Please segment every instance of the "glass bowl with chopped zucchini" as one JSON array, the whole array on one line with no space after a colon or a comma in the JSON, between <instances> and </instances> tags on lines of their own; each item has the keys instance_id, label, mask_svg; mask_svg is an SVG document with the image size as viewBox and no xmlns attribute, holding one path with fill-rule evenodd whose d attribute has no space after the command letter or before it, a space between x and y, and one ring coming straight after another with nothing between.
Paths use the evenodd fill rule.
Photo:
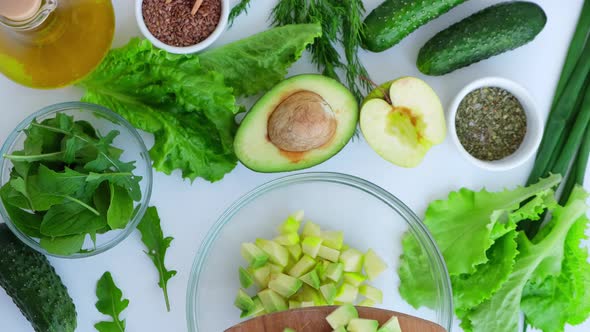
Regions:
<instances>
[{"instance_id":1,"label":"glass bowl with chopped zucchini","mask_svg":"<svg viewBox=\"0 0 590 332\"><path fill-rule=\"evenodd\" d=\"M122 117L101 106L77 102L67 102L46 107L28 117L18 125L5 142L0 151L0 215L18 238L37 251L53 256L69 258L81 258L95 255L114 247L131 233L144 214L150 199L152 184L151 161L146 146L137 131Z\"/></svg>"},{"instance_id":2,"label":"glass bowl with chopped zucchini","mask_svg":"<svg viewBox=\"0 0 590 332\"><path fill-rule=\"evenodd\" d=\"M411 315L434 322L450 331L452 316L452 296L450 282L444 262L438 249L422 222L408 207L394 196L376 185L352 176L336 173L302 173L274 180L255 189L238 200L223 213L206 237L195 258L189 282L187 298L187 315L189 331L223 331L247 319L265 314L296 308L315 306L353 304L358 306L377 307ZM425 300L426 296L429 307L415 308L402 298ZM417 276L407 276L413 264L423 264L425 273ZM416 287L410 282L400 288L400 275L406 280L417 278ZM407 259L402 258L402 246L412 249L405 254Z\"/></svg>"}]
</instances>

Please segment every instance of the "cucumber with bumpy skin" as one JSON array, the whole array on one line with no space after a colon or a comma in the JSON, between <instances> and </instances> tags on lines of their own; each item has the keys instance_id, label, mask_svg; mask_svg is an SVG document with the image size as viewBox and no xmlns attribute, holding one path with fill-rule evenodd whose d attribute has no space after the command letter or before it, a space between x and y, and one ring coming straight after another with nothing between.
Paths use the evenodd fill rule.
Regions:
<instances>
[{"instance_id":1,"label":"cucumber with bumpy skin","mask_svg":"<svg viewBox=\"0 0 590 332\"><path fill-rule=\"evenodd\" d=\"M0 285L13 300L23 314L31 323L36 332L73 332L77 325L77 317L74 304L60 278L45 256L35 251L24 244L14 236L5 224L0 224Z\"/></svg>"},{"instance_id":2,"label":"cucumber with bumpy skin","mask_svg":"<svg viewBox=\"0 0 590 332\"><path fill-rule=\"evenodd\" d=\"M426 0L386 0L369 14L364 22L365 26L363 40L363 47L373 52L381 52L395 45L419 27L447 12L467 0L438 0L434 1Z\"/></svg>"},{"instance_id":3,"label":"cucumber with bumpy skin","mask_svg":"<svg viewBox=\"0 0 590 332\"><path fill-rule=\"evenodd\" d=\"M429 75L442 75L521 46L533 40L542 30L546 24L547 18L542 8L532 2L516 1L501 3L484 9L440 32L425 44L420 51L417 62L418 69L423 73Z\"/></svg>"}]
</instances>

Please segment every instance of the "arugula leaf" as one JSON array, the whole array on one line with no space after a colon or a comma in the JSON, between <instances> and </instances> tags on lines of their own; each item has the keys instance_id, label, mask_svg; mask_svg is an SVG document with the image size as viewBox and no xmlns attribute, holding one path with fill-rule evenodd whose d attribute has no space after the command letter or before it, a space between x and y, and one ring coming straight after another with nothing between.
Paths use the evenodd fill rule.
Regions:
<instances>
[{"instance_id":1,"label":"arugula leaf","mask_svg":"<svg viewBox=\"0 0 590 332\"><path fill-rule=\"evenodd\" d=\"M86 181L90 184L92 189L95 190L102 182L107 181L112 184L116 184L118 186L124 189L132 199L132 200L137 201L141 200L141 189L139 184L142 178L143 177L137 176L130 172L104 173L98 173L90 172L86 178Z\"/></svg>"},{"instance_id":2,"label":"arugula leaf","mask_svg":"<svg viewBox=\"0 0 590 332\"><path fill-rule=\"evenodd\" d=\"M123 188L110 182L110 204L107 213L107 222L111 229L124 229L130 220L134 210L133 201L128 192Z\"/></svg>"},{"instance_id":3,"label":"arugula leaf","mask_svg":"<svg viewBox=\"0 0 590 332\"><path fill-rule=\"evenodd\" d=\"M167 270L164 263L166 251L168 249L173 238L171 237L164 237L160 224L160 220L156 207L149 207L137 228L140 232L142 237L142 241L148 250L145 252L151 259L158 271L159 275L159 280L158 284L163 291L167 310L170 311L170 306L167 288L167 283L177 272L173 270Z\"/></svg>"},{"instance_id":4,"label":"arugula leaf","mask_svg":"<svg viewBox=\"0 0 590 332\"><path fill-rule=\"evenodd\" d=\"M123 299L122 291L117 287L113 280L110 272L105 272L98 282L96 289L96 293L98 300L95 305L98 311L103 314L112 317L113 321L102 321L94 325L99 332L125 332L125 320L121 320L119 316L129 305L129 299Z\"/></svg>"},{"instance_id":5,"label":"arugula leaf","mask_svg":"<svg viewBox=\"0 0 590 332\"><path fill-rule=\"evenodd\" d=\"M552 188L560 182L561 176L552 174L549 178L543 179L536 184L528 187L519 187L513 190L495 193L491 193L484 190L476 192L466 189L450 193L448 199L432 202L427 209L424 222L430 230L444 256L450 276L476 272L476 266L487 262L486 252L492 245L496 239L516 228L516 222L525 217L531 218L538 217L539 212L547 208L548 200L544 199L538 199L531 201L538 206L526 206L522 209L518 209L520 204L530 198L549 196L553 194Z\"/></svg>"},{"instance_id":6,"label":"arugula leaf","mask_svg":"<svg viewBox=\"0 0 590 332\"><path fill-rule=\"evenodd\" d=\"M52 206L43 217L40 230L43 235L52 237L73 235L93 232L104 227L104 219L98 214L91 211L85 207L75 202L68 202Z\"/></svg>"},{"instance_id":7,"label":"arugula leaf","mask_svg":"<svg viewBox=\"0 0 590 332\"><path fill-rule=\"evenodd\" d=\"M24 210L13 205L8 201L4 195L4 192L0 192L0 197L1 195L3 205L11 220L14 225L21 231L25 234L29 236L38 238L42 236L40 230L40 226L42 221L42 217L36 214L32 214ZM4 189L8 184L3 187Z\"/></svg>"},{"instance_id":8,"label":"arugula leaf","mask_svg":"<svg viewBox=\"0 0 590 332\"><path fill-rule=\"evenodd\" d=\"M558 207L554 210L551 230L543 239L536 243L529 241L524 233L519 232L518 241L519 254L516 260L514 269L502 287L487 300L467 313L465 319L469 322L464 325L467 332L472 330L478 331L512 332L517 330L520 313L520 304L524 288L529 280L536 280L559 275L561 271L561 266L564 256L564 245L569 232L572 227L578 220L583 219L588 207L585 202L589 195L580 187L576 187L572 193L568 202L564 207Z\"/></svg>"}]
</instances>

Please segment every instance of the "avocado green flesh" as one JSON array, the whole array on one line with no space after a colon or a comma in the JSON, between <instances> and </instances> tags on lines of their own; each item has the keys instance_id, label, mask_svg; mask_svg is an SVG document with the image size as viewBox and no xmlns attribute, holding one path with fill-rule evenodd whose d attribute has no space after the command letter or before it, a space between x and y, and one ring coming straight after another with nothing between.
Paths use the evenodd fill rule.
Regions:
<instances>
[{"instance_id":1,"label":"avocado green flesh","mask_svg":"<svg viewBox=\"0 0 590 332\"><path fill-rule=\"evenodd\" d=\"M340 151L348 142L354 134L359 116L358 105L353 95L342 84L328 77L312 74L306 74L292 77L280 83L259 99L241 123L235 138L234 146L235 152L240 161L247 167L257 172L278 172L299 170L311 167L326 161ZM268 120L273 111L287 98L293 94L302 91L310 91L322 97L330 106L337 122L336 131L330 140L321 147L304 152L290 152L282 150L273 144L268 137Z\"/></svg>"},{"instance_id":2,"label":"avocado green flesh","mask_svg":"<svg viewBox=\"0 0 590 332\"><path fill-rule=\"evenodd\" d=\"M544 28L547 18L542 8L536 4L529 2L518 1L503 3L489 7L457 23L437 34L422 47L418 56L417 65L421 72L428 75L442 75L502 53L519 47L533 40Z\"/></svg>"},{"instance_id":3,"label":"avocado green flesh","mask_svg":"<svg viewBox=\"0 0 590 332\"><path fill-rule=\"evenodd\" d=\"M459 5L467 0L438 0L434 1L414 0L386 0L369 14L365 20L365 26L363 44L364 48L373 52L381 52L395 45L411 33L423 25L432 20L447 12L458 5Z\"/></svg>"}]
</instances>

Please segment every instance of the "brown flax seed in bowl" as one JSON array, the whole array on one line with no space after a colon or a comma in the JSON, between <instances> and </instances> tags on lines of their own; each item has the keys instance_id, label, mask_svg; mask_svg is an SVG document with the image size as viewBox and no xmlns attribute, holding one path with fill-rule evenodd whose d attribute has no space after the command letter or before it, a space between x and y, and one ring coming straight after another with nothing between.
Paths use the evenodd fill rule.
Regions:
<instances>
[{"instance_id":1,"label":"brown flax seed in bowl","mask_svg":"<svg viewBox=\"0 0 590 332\"><path fill-rule=\"evenodd\" d=\"M169 4L164 0L143 0L142 12L145 23L148 29L154 37L166 44L171 46L182 47L192 46L204 40L214 32L220 20L222 8L221 0L204 0L197 13L193 17L191 10L194 4L194 0L172 0Z\"/></svg>"}]
</instances>

